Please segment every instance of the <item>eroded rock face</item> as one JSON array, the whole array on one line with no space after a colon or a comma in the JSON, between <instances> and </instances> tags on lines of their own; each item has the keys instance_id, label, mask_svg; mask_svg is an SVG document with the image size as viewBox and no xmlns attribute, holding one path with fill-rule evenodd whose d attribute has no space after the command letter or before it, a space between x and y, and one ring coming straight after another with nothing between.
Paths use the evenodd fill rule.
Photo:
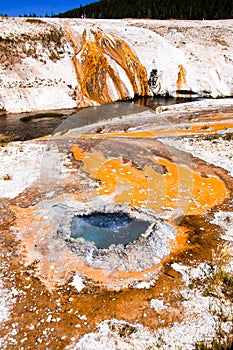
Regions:
<instances>
[{"instance_id":1,"label":"eroded rock face","mask_svg":"<svg viewBox=\"0 0 233 350\"><path fill-rule=\"evenodd\" d=\"M101 104L117 100L124 100L136 96L146 96L149 94L146 69L142 65L137 57L126 43L121 39L112 34L105 32L97 27L89 29L84 28L81 40L68 27L65 31L74 49L73 63L75 68L78 84L76 88L77 107L84 107L94 105Z\"/></svg>"}]
</instances>

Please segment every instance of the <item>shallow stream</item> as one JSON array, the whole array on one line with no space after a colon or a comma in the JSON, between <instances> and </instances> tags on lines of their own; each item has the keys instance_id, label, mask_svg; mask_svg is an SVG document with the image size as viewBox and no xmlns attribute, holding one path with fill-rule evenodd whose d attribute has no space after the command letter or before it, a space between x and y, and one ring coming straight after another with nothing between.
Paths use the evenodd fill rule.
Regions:
<instances>
[{"instance_id":1,"label":"shallow stream","mask_svg":"<svg viewBox=\"0 0 233 350\"><path fill-rule=\"evenodd\" d=\"M0 116L0 136L2 135L7 136L7 141L24 141L37 138L57 132L62 131L69 128L69 125L80 127L98 122L102 120L108 120L113 118L140 112L144 110L152 109L158 106L165 106L180 103L189 102L191 99L166 98L156 97L154 98L140 98L132 101L116 102L95 107L90 107L82 109L69 109L50 111L49 112L61 113L64 116L54 117L46 117L35 119L25 122L20 120L21 117L32 115L38 113L36 112L4 115ZM46 113L49 111L40 111L40 113Z\"/></svg>"}]
</instances>

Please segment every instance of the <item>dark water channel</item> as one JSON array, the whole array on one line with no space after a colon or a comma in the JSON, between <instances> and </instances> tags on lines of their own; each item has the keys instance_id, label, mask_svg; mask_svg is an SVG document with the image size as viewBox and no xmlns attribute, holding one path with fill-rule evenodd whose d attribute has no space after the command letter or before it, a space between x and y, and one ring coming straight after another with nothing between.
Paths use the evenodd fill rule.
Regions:
<instances>
[{"instance_id":1,"label":"dark water channel","mask_svg":"<svg viewBox=\"0 0 233 350\"><path fill-rule=\"evenodd\" d=\"M139 98L133 101L117 102L112 103L96 107L91 107L80 109L65 110L53 111L63 114L63 116L37 118L26 122L20 120L21 117L36 114L36 112L31 113L9 114L0 116L0 134L7 136L7 141L17 141L19 140L24 141L63 131L75 126L76 128L95 123L104 120L109 120L115 117L120 117L135 113L139 113L145 110L151 109L158 106L164 106L179 103L189 102L191 100L184 99L155 97L157 98ZM41 113L45 113L48 111L43 111Z\"/></svg>"}]
</instances>

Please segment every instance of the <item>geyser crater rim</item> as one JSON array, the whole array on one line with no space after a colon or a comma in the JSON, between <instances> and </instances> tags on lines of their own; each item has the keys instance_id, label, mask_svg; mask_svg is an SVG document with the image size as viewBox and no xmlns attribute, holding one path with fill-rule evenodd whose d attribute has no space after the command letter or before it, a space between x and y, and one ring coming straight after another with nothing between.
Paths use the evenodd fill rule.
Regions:
<instances>
[{"instance_id":1,"label":"geyser crater rim","mask_svg":"<svg viewBox=\"0 0 233 350\"><path fill-rule=\"evenodd\" d=\"M59 215L57 229L57 235L66 245L69 250L83 260L84 263L95 268L107 270L138 271L142 271L152 267L160 263L170 252L170 241L176 239L176 228L165 222L152 211L142 208L116 204L93 206L88 205L83 205L79 208L72 208L60 203L53 206L53 209L58 211ZM140 220L148 223L147 227L136 240L130 242L124 246L123 244L112 244L107 248L99 248L92 242L87 242L83 237L73 238L71 235L71 229L72 221L76 216L80 217L89 216L94 213L109 214L113 213L115 214L122 213L133 220Z\"/></svg>"}]
</instances>

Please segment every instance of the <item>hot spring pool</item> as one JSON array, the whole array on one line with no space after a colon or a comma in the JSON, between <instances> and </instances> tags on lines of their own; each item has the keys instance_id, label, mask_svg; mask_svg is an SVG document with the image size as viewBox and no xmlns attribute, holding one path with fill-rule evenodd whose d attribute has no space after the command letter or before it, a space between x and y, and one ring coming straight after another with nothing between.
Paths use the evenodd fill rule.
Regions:
<instances>
[{"instance_id":1,"label":"hot spring pool","mask_svg":"<svg viewBox=\"0 0 233 350\"><path fill-rule=\"evenodd\" d=\"M132 218L126 213L121 212L107 213L100 213L96 212L88 215L82 216L75 216L72 221L71 226L71 237L76 239L82 237L86 241L90 242L94 242L95 246L99 249L107 249L111 244L117 245L121 244L125 246L131 242L133 242L139 238L146 231L150 225L149 222L134 218Z\"/></svg>"}]
</instances>

